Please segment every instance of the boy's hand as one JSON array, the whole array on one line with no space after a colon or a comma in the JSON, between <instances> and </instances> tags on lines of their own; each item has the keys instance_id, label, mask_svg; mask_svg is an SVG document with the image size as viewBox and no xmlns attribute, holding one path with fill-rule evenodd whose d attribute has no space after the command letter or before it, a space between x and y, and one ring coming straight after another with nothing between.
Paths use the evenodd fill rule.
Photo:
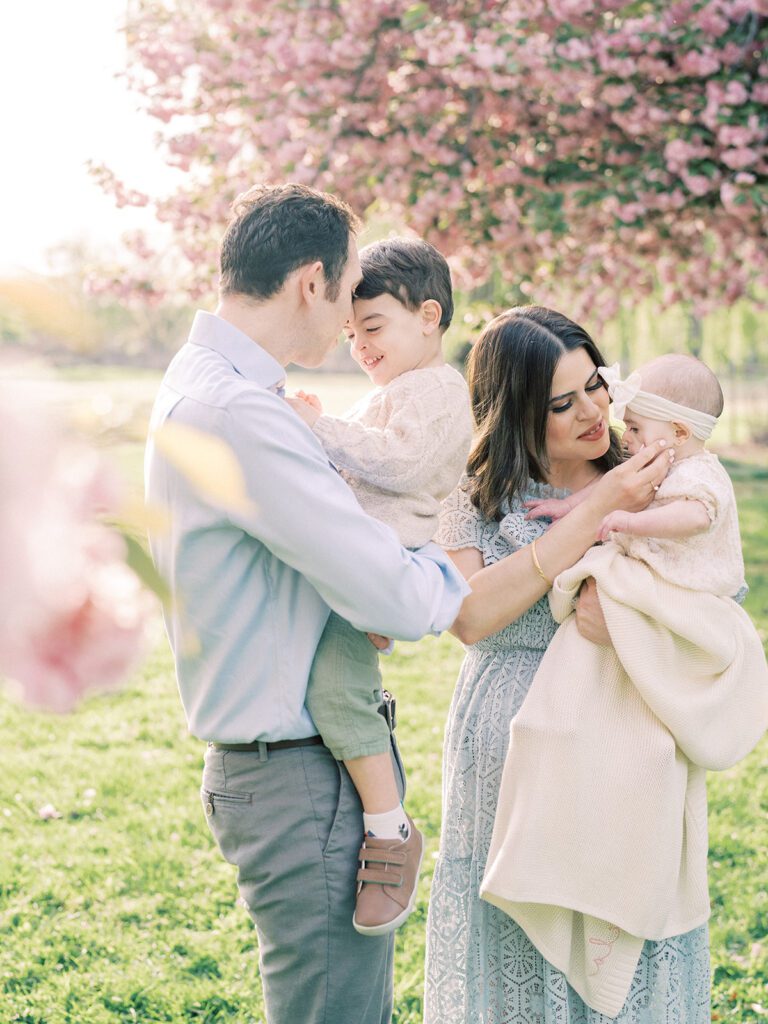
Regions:
<instances>
[{"instance_id":1,"label":"boy's hand","mask_svg":"<svg viewBox=\"0 0 768 1024\"><path fill-rule=\"evenodd\" d=\"M300 390L295 393L295 397L298 397L308 405L315 409L322 414L323 410L321 402L317 394L304 392L303 390Z\"/></svg>"},{"instance_id":2,"label":"boy's hand","mask_svg":"<svg viewBox=\"0 0 768 1024\"><path fill-rule=\"evenodd\" d=\"M530 520L540 518L548 518L555 522L562 518L570 512L574 506L568 497L563 499L533 499L523 502L524 506L529 510L526 514L525 519Z\"/></svg>"},{"instance_id":3,"label":"boy's hand","mask_svg":"<svg viewBox=\"0 0 768 1024\"><path fill-rule=\"evenodd\" d=\"M314 395L307 395L302 392L297 392L296 396L285 396L284 399L308 426L313 427L322 412L322 408L319 399Z\"/></svg>"},{"instance_id":4,"label":"boy's hand","mask_svg":"<svg viewBox=\"0 0 768 1024\"><path fill-rule=\"evenodd\" d=\"M374 647L380 652L390 654L394 648L394 643L391 638L375 633L366 633L367 637Z\"/></svg>"},{"instance_id":5,"label":"boy's hand","mask_svg":"<svg viewBox=\"0 0 768 1024\"><path fill-rule=\"evenodd\" d=\"M613 531L628 533L632 533L632 520L636 517L633 513L617 510L606 515L603 519L598 529L597 536L597 541L605 541L609 539L609 534Z\"/></svg>"}]
</instances>

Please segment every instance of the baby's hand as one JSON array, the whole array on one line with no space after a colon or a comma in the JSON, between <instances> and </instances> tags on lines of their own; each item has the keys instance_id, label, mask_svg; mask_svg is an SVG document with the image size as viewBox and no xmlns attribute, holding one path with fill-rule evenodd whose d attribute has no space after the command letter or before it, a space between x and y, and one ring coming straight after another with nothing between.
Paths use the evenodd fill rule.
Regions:
<instances>
[{"instance_id":1,"label":"baby's hand","mask_svg":"<svg viewBox=\"0 0 768 1024\"><path fill-rule=\"evenodd\" d=\"M602 541L609 539L609 534L613 531L628 533L631 532L632 524L635 514L621 510L617 510L610 513L603 518L597 533L597 540Z\"/></svg>"},{"instance_id":2,"label":"baby's hand","mask_svg":"<svg viewBox=\"0 0 768 1024\"><path fill-rule=\"evenodd\" d=\"M308 426L313 427L322 412L322 408L316 395L306 395L302 392L298 392L295 396L285 396L284 399Z\"/></svg>"},{"instance_id":3,"label":"baby's hand","mask_svg":"<svg viewBox=\"0 0 768 1024\"><path fill-rule=\"evenodd\" d=\"M563 499L533 499L523 502L524 506L529 510L526 514L525 519L529 520L541 518L548 518L555 522L563 517L574 508L574 503L567 498Z\"/></svg>"}]
</instances>

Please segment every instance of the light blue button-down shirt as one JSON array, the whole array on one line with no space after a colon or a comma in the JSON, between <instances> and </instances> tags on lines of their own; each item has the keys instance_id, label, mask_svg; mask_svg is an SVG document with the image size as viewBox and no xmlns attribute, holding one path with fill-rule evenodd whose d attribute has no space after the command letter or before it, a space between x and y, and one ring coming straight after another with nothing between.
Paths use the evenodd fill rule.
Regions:
<instances>
[{"instance_id":1,"label":"light blue button-down shirt","mask_svg":"<svg viewBox=\"0 0 768 1024\"><path fill-rule=\"evenodd\" d=\"M284 379L283 367L245 334L213 313L197 312L189 339L167 369L152 413L145 465L146 499L170 511L170 529L150 535L153 558L175 594L175 608L165 619L175 658L179 688L191 732L202 739L230 743L304 738L317 732L305 706L307 680L317 644L331 608L359 629L411 640L448 628L469 588L436 544L412 553L402 547L392 529L364 514L348 486L330 465L317 437L275 392ZM242 468L252 508L239 514L214 506L156 451L151 434L168 418L219 437L233 449Z\"/></svg>"}]
</instances>

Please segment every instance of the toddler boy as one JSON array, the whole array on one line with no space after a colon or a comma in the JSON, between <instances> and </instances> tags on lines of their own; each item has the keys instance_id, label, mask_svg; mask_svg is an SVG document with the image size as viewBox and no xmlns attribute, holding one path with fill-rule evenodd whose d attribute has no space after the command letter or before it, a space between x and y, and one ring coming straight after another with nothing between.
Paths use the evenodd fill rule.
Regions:
<instances>
[{"instance_id":1,"label":"toddler boy","mask_svg":"<svg viewBox=\"0 0 768 1024\"><path fill-rule=\"evenodd\" d=\"M353 319L346 327L353 357L377 387L340 418L324 415L318 397L301 393L287 400L321 440L330 459L355 492L363 509L394 528L405 547L416 548L428 543L435 534L441 500L452 491L464 469L471 442L472 426L467 387L461 375L444 361L441 341L454 313L448 264L435 248L424 241L396 238L369 245L359 253L363 278L355 293ZM406 919L413 907L423 847L422 837L402 806L391 761L389 727L379 711L383 693L377 653L370 639L332 612L316 653L307 694L307 706L328 748L345 764L362 800L364 836L353 925L359 933L375 935L393 930Z\"/></svg>"}]
</instances>

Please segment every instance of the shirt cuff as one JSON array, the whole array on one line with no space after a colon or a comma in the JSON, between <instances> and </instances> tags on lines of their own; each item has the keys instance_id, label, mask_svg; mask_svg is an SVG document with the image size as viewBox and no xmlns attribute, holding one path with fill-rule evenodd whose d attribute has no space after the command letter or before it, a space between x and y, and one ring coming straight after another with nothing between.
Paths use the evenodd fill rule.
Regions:
<instances>
[{"instance_id":1,"label":"shirt cuff","mask_svg":"<svg viewBox=\"0 0 768 1024\"><path fill-rule=\"evenodd\" d=\"M471 593L471 588L462 574L456 567L453 562L443 549L433 542L418 549L418 555L428 559L438 565L443 576L444 584L440 600L433 610L431 634L437 635L450 628L458 615L463 599Z\"/></svg>"}]
</instances>

